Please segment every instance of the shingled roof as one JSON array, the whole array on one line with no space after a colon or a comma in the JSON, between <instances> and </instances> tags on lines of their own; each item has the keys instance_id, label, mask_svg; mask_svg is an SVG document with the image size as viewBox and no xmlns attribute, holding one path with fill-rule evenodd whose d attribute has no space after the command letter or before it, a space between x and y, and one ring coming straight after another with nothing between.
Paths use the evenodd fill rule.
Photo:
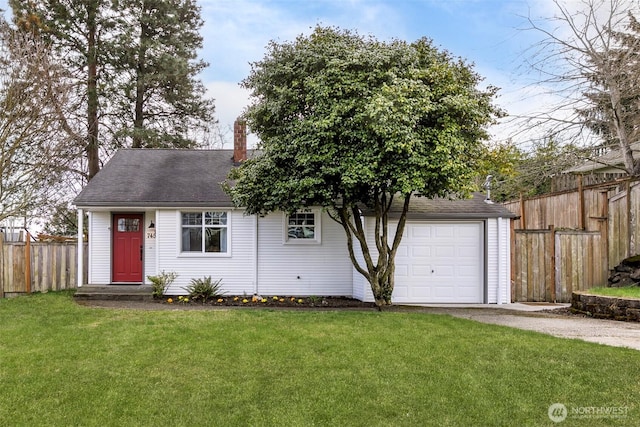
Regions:
<instances>
[{"instance_id":1,"label":"shingled roof","mask_svg":"<svg viewBox=\"0 0 640 427\"><path fill-rule=\"evenodd\" d=\"M484 194L480 193L473 193L472 197L468 199L431 199L423 197L412 197L408 214L407 219L463 219L504 218L513 218L517 216L501 204L497 203L487 202ZM398 216L402 210L402 200L396 197L390 211L390 217Z\"/></svg>"},{"instance_id":2,"label":"shingled roof","mask_svg":"<svg viewBox=\"0 0 640 427\"><path fill-rule=\"evenodd\" d=\"M233 204L221 186L233 166L233 150L188 150L166 149L123 149L118 151L95 177L91 180L74 201L75 205L82 208L101 207L128 208L164 207L229 207ZM486 203L484 195L476 192L473 198L453 200L412 197L408 219L474 219L502 217L507 218L515 216L501 204ZM396 198L390 213L391 217L398 216L402 206L400 198Z\"/></svg>"},{"instance_id":3,"label":"shingled roof","mask_svg":"<svg viewBox=\"0 0 640 427\"><path fill-rule=\"evenodd\" d=\"M189 150L167 149L122 149L115 154L97 175L93 178L76 198L73 203L79 207L205 207L228 207L232 205L231 201L220 185L226 178L233 165L233 150Z\"/></svg>"}]
</instances>

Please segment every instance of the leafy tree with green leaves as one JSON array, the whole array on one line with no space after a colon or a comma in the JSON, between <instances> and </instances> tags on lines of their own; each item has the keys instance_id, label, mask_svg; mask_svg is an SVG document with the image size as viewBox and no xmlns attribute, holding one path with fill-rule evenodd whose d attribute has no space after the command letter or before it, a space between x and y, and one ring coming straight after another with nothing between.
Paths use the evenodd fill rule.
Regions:
<instances>
[{"instance_id":1,"label":"leafy tree with green leaves","mask_svg":"<svg viewBox=\"0 0 640 427\"><path fill-rule=\"evenodd\" d=\"M564 171L577 164L581 158L584 158L589 150L583 147L578 147L572 144L562 143L552 137L548 137L531 146L527 151L515 146L511 141L487 146L480 158L479 175L476 182L479 188L487 175L492 175L491 195L493 200L500 202L517 199L521 194L528 197L549 193L553 191L553 179Z\"/></svg>"},{"instance_id":2,"label":"leafy tree with green leaves","mask_svg":"<svg viewBox=\"0 0 640 427\"><path fill-rule=\"evenodd\" d=\"M510 140L503 142L491 142L484 145L478 162L477 170L478 174L475 180L476 190L481 191L485 191L484 184L487 176L492 176L491 193L491 199L500 201L510 197L510 185L507 189L507 182L512 182L518 175L518 168L526 154Z\"/></svg>"},{"instance_id":3,"label":"leafy tree with green leaves","mask_svg":"<svg viewBox=\"0 0 640 427\"><path fill-rule=\"evenodd\" d=\"M310 36L298 36L294 42L282 43L271 42L264 58L254 64L243 85L252 91L253 101L246 113L246 121L260 139L260 155L245 162L231 174L227 189L236 205L245 207L248 214L263 214L279 210L290 212L309 206L322 206L343 228L346 234L349 254L354 266L370 283L378 307L390 304L394 283L395 255L401 240L411 199L417 196L433 198L466 194L471 188L482 140L487 137L485 128L500 113L492 104L496 88L478 89L480 78L467 63L437 48L426 38L410 43L398 40L383 42L342 29L317 27ZM375 221L373 241L367 239L362 212L373 213ZM397 200L400 210L396 228L390 225L390 210ZM359 263L356 254L359 246L365 263Z\"/></svg>"}]
</instances>

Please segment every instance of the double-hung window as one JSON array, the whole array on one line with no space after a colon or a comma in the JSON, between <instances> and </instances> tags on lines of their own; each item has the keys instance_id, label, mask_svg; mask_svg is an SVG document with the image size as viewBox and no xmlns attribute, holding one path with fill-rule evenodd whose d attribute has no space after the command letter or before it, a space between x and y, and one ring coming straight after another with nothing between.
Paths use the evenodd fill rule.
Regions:
<instances>
[{"instance_id":1,"label":"double-hung window","mask_svg":"<svg viewBox=\"0 0 640 427\"><path fill-rule=\"evenodd\" d=\"M307 208L285 216L285 242L292 243L320 243L321 230L320 227L320 210Z\"/></svg>"},{"instance_id":2,"label":"double-hung window","mask_svg":"<svg viewBox=\"0 0 640 427\"><path fill-rule=\"evenodd\" d=\"M227 212L221 211L204 211L200 212L181 212L181 252L186 253L228 253L228 216Z\"/></svg>"}]
</instances>

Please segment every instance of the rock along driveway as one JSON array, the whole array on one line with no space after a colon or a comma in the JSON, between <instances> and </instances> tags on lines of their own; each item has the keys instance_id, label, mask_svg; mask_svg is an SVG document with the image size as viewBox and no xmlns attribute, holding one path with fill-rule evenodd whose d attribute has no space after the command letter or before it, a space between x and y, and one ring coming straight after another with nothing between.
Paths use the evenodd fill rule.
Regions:
<instances>
[{"instance_id":1,"label":"rock along driveway","mask_svg":"<svg viewBox=\"0 0 640 427\"><path fill-rule=\"evenodd\" d=\"M469 319L485 323L502 325L522 329L535 331L559 337L576 339L613 346L624 347L640 350L640 323L598 319L577 315L558 314L552 310L568 305L529 305L516 303L499 306L431 306L421 308L426 312L441 314L448 314L455 317Z\"/></svg>"}]
</instances>

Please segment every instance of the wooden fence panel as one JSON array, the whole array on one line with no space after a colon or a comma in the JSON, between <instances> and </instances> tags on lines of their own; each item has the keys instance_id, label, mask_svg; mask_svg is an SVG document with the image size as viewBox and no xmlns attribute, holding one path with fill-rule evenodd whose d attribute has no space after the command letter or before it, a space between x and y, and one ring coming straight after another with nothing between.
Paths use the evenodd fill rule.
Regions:
<instances>
[{"instance_id":1,"label":"wooden fence panel","mask_svg":"<svg viewBox=\"0 0 640 427\"><path fill-rule=\"evenodd\" d=\"M560 302L570 302L572 291L584 290L599 286L605 286L607 278L606 260L604 256L602 235L597 232L571 231L558 231L555 236L556 254L556 278L555 282L556 290L556 300Z\"/></svg>"},{"instance_id":2,"label":"wooden fence panel","mask_svg":"<svg viewBox=\"0 0 640 427\"><path fill-rule=\"evenodd\" d=\"M30 247L30 263L31 267L30 286L32 292L43 292L77 288L77 243L45 242L31 242ZM1 251L2 255L1 270L0 296L27 293L27 284L25 274L25 252L26 246L24 242L3 242ZM84 258L84 265L88 265L88 253L87 246L85 242ZM83 272L84 283L88 283L88 272L86 267Z\"/></svg>"},{"instance_id":3,"label":"wooden fence panel","mask_svg":"<svg viewBox=\"0 0 640 427\"><path fill-rule=\"evenodd\" d=\"M552 228L548 230L515 230L513 275L512 302L570 302L572 291L588 289L595 286L604 286L607 274L605 251L605 240L600 232L556 230Z\"/></svg>"},{"instance_id":4,"label":"wooden fence panel","mask_svg":"<svg viewBox=\"0 0 640 427\"><path fill-rule=\"evenodd\" d=\"M629 218L628 214L626 193L622 193L609 200L608 225L609 244L608 251L608 269L612 270L617 265L624 259L629 256Z\"/></svg>"},{"instance_id":5,"label":"wooden fence panel","mask_svg":"<svg viewBox=\"0 0 640 427\"><path fill-rule=\"evenodd\" d=\"M512 295L513 302L536 301L546 301L548 298L548 284L552 282L553 273L551 260L550 256L545 256L552 241L552 232L549 230L515 230L515 254L514 258L515 264L513 267L514 285Z\"/></svg>"},{"instance_id":6,"label":"wooden fence panel","mask_svg":"<svg viewBox=\"0 0 640 427\"><path fill-rule=\"evenodd\" d=\"M631 184L629 187L630 198L628 203L629 227L629 256L640 254L640 218L638 217L640 212L640 185Z\"/></svg>"},{"instance_id":7,"label":"wooden fence panel","mask_svg":"<svg viewBox=\"0 0 640 427\"><path fill-rule=\"evenodd\" d=\"M510 211L521 217L514 222L513 256L512 261L513 276L512 301L540 301L542 293L541 278L537 271L548 268L546 263L550 253L554 252L554 270L551 288L546 286L544 296L546 300L568 301L573 290L582 290L597 286L606 286L608 273L624 259L630 256L640 254L640 181L636 179L627 179L585 187L580 185L577 190L540 196L529 199L522 199L504 204ZM542 254L538 251L542 243L533 241L531 236L525 238L522 229L536 233L545 233L545 229L550 226L557 230L552 244Z\"/></svg>"}]
</instances>

